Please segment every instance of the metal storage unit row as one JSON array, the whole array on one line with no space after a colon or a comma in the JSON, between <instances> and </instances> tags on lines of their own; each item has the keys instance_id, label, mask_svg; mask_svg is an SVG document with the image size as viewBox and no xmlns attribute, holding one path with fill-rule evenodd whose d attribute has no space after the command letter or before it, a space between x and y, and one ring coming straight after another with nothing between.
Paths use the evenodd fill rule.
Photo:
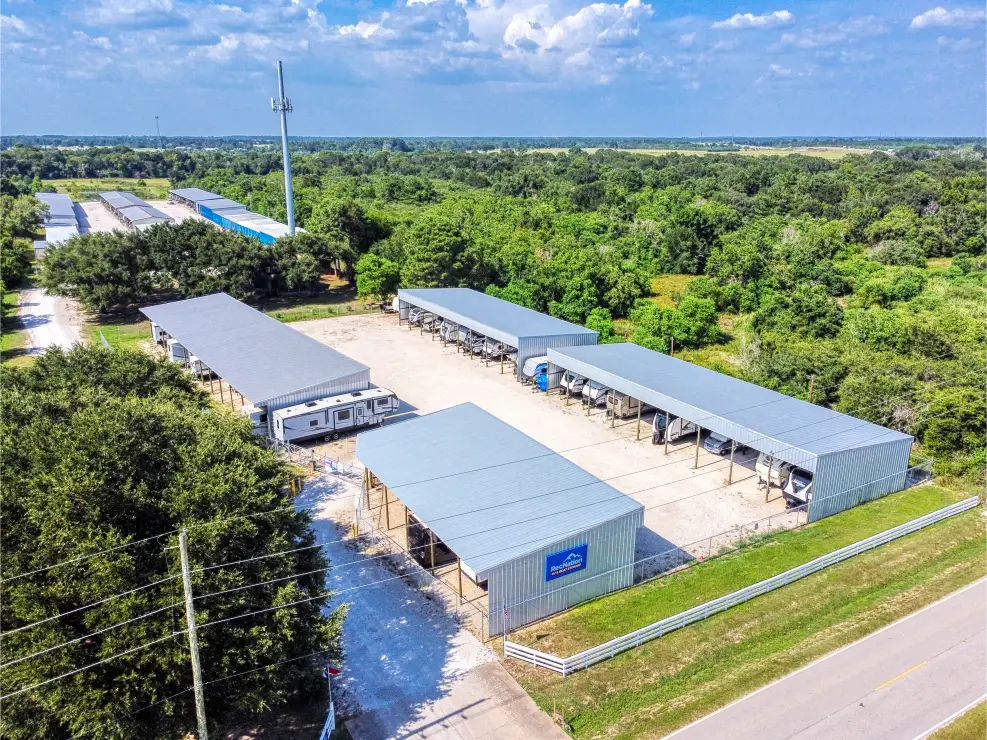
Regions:
<instances>
[{"instance_id":1,"label":"metal storage unit row","mask_svg":"<svg viewBox=\"0 0 987 740\"><path fill-rule=\"evenodd\" d=\"M582 375L624 394L789 463L815 474L809 517L814 520L884 494L903 489L913 437L822 407L630 343L548 350L551 376L558 377L563 369Z\"/></svg>"},{"instance_id":2,"label":"metal storage unit row","mask_svg":"<svg viewBox=\"0 0 987 740\"><path fill-rule=\"evenodd\" d=\"M49 208L44 217L44 225L60 226L77 225L77 217L72 199L69 195L56 193L35 193L35 198L43 203Z\"/></svg>"},{"instance_id":3,"label":"metal storage unit row","mask_svg":"<svg viewBox=\"0 0 987 740\"><path fill-rule=\"evenodd\" d=\"M103 192L99 195L103 202L127 225L139 231L161 223L172 223L172 218L166 214L152 207L140 198L130 193L118 191Z\"/></svg>"},{"instance_id":4,"label":"metal storage unit row","mask_svg":"<svg viewBox=\"0 0 987 740\"><path fill-rule=\"evenodd\" d=\"M406 319L412 306L423 309L482 335L514 347L518 350L517 367L521 369L528 358L544 355L549 347L571 347L597 344L598 332L480 292L464 288L435 288L431 289L399 289L398 294L400 319Z\"/></svg>"},{"instance_id":5,"label":"metal storage unit row","mask_svg":"<svg viewBox=\"0 0 987 740\"><path fill-rule=\"evenodd\" d=\"M631 584L637 531L643 521L643 505L473 404L466 403L357 436L357 457L412 514L458 557L463 573L478 583L486 582L491 635L539 619L573 604Z\"/></svg>"},{"instance_id":6,"label":"metal storage unit row","mask_svg":"<svg viewBox=\"0 0 987 740\"><path fill-rule=\"evenodd\" d=\"M267 245L273 244L279 237L288 235L289 231L287 226L268 217L249 211L245 205L211 192L196 188L181 188L169 190L171 198L188 206L205 218L225 229L237 232L258 240ZM305 231L297 228L295 233Z\"/></svg>"},{"instance_id":7,"label":"metal storage unit row","mask_svg":"<svg viewBox=\"0 0 987 740\"><path fill-rule=\"evenodd\" d=\"M367 389L371 383L368 367L223 293L142 308L141 312L258 407L264 406L268 411L341 393Z\"/></svg>"}]
</instances>

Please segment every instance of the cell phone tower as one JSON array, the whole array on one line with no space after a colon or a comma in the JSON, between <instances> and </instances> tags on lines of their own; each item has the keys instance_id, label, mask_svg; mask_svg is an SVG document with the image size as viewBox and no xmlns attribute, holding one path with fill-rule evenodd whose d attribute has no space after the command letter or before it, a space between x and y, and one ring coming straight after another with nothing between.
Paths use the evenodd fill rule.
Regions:
<instances>
[{"instance_id":1,"label":"cell phone tower","mask_svg":"<svg viewBox=\"0 0 987 740\"><path fill-rule=\"evenodd\" d=\"M292 182L287 133L287 114L293 110L290 99L285 96L283 79L282 64L279 59L277 67L278 71L278 98L271 97L272 110L280 113L283 160L285 183L287 222L289 236L295 234L295 226L293 200Z\"/></svg>"}]
</instances>

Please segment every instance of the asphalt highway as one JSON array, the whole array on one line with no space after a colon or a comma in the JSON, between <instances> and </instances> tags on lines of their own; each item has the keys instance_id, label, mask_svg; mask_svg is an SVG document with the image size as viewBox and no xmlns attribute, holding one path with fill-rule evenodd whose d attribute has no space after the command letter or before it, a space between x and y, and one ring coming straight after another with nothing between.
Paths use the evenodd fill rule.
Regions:
<instances>
[{"instance_id":1,"label":"asphalt highway","mask_svg":"<svg viewBox=\"0 0 987 740\"><path fill-rule=\"evenodd\" d=\"M678 740L729 738L733 740L782 740L795 737L801 740L917 740L987 694L987 581L983 580L817 661L670 735Z\"/></svg>"}]
</instances>

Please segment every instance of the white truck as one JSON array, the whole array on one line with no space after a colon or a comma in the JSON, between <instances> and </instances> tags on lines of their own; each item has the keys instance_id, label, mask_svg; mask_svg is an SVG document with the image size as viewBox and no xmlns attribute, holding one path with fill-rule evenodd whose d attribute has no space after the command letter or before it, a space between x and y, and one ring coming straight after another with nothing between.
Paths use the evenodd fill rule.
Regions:
<instances>
[{"instance_id":1,"label":"white truck","mask_svg":"<svg viewBox=\"0 0 987 740\"><path fill-rule=\"evenodd\" d=\"M387 414L397 410L400 402L393 392L383 387L346 393L276 410L272 414L274 437L281 441L296 441L321 436L327 441L339 438L341 432L383 423Z\"/></svg>"}]
</instances>

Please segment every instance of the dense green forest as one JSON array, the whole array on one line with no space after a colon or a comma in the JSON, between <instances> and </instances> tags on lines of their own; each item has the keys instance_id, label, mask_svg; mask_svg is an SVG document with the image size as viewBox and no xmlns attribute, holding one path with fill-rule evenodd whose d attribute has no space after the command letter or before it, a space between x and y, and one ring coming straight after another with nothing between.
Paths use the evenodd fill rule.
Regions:
<instances>
[{"instance_id":1,"label":"dense green forest","mask_svg":"<svg viewBox=\"0 0 987 740\"><path fill-rule=\"evenodd\" d=\"M182 603L176 529L188 528L188 556L195 588L200 652L209 680L205 687L207 714L215 732L231 717L258 712L302 694L319 703L325 695L325 681L318 676L324 662L341 659L340 634L345 606L326 611L330 596L324 589L327 560L317 546L309 515L295 510L286 489L292 472L275 454L258 446L247 422L213 406L195 382L175 364L140 353L105 349L97 345L48 350L25 369L0 368L0 454L3 460L4 500L0 518L4 539L0 559L4 576L0 615L4 630L4 665L0 673L0 690L6 695L0 720L0 736L11 739L88 737L118 740L183 736L191 730L195 715ZM83 666L92 668L36 689L19 692Z\"/></svg>"},{"instance_id":2,"label":"dense green forest","mask_svg":"<svg viewBox=\"0 0 987 740\"><path fill-rule=\"evenodd\" d=\"M127 288L98 307L111 310L169 288L184 296L221 288L248 300L309 283L277 278L294 268L308 277L340 258L365 295L383 294L400 286L469 286L600 330L605 341L628 339L660 351L685 350L689 359L791 394L813 400L917 435L923 452L936 458L939 472L981 476L984 463L985 216L985 159L974 152L908 150L831 160L808 156L660 155L572 149L558 154L529 152L315 153L293 159L297 220L316 240L305 248L258 250L204 230L193 250L174 227L162 227L159 236L79 239L53 252L41 277L49 288L81 296L79 285ZM212 189L282 221L285 217L282 173L275 153L154 153L179 168L169 173L178 183ZM119 270L119 259L150 254L147 262Z\"/></svg>"}]
</instances>

